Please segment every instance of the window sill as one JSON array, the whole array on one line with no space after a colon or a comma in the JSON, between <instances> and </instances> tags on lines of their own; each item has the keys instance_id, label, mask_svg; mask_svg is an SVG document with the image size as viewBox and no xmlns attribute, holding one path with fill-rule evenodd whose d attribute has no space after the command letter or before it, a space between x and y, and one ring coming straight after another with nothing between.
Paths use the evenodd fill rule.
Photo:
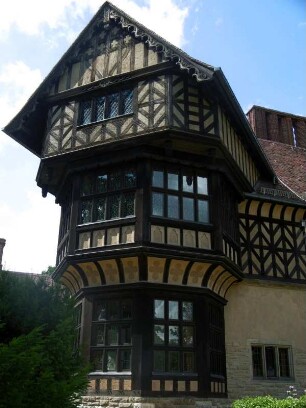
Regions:
<instances>
[{"instance_id":1,"label":"window sill","mask_svg":"<svg viewBox=\"0 0 306 408\"><path fill-rule=\"evenodd\" d=\"M152 372L152 376L167 377L185 378L188 377L196 378L198 377L198 373L185 373L167 372Z\"/></svg>"},{"instance_id":2,"label":"window sill","mask_svg":"<svg viewBox=\"0 0 306 408\"><path fill-rule=\"evenodd\" d=\"M110 371L106 372L102 371L93 371L88 374L89 376L93 376L102 375L107 377L107 376L111 377L116 376L130 376L132 375L131 371L124 371L120 372L116 371Z\"/></svg>"},{"instance_id":3,"label":"window sill","mask_svg":"<svg viewBox=\"0 0 306 408\"><path fill-rule=\"evenodd\" d=\"M95 126L106 122L112 120L119 119L125 117L133 116L134 112L131 113L123 114L117 116L111 117L106 118L98 121L91 122L84 124L80 124L76 126L76 130L81 130L84 128L91 126Z\"/></svg>"}]
</instances>

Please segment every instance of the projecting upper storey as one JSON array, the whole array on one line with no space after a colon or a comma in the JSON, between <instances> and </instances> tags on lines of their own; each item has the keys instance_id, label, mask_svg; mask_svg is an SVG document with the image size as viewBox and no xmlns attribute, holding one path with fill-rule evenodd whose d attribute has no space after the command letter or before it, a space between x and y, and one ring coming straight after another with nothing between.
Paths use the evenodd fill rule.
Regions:
<instances>
[{"instance_id":1,"label":"projecting upper storey","mask_svg":"<svg viewBox=\"0 0 306 408\"><path fill-rule=\"evenodd\" d=\"M22 109L4 130L9 135L41 158L62 157L81 149L100 148L121 142L131 138L138 139L150 134L149 144L160 146L166 139L165 132L172 131L171 138L174 150L186 151L187 142L190 152L210 154L227 162L229 168L233 169L237 179L243 180L244 188L250 192L260 177L272 179L273 173L222 71L192 58L138 23L107 1L68 50Z\"/></svg>"}]
</instances>

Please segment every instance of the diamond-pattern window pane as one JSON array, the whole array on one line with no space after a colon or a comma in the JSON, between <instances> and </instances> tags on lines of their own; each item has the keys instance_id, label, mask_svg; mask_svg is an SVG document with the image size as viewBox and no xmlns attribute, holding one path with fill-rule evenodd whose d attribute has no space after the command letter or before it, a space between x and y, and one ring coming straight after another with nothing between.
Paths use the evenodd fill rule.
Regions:
<instances>
[{"instance_id":1,"label":"diamond-pattern window pane","mask_svg":"<svg viewBox=\"0 0 306 408\"><path fill-rule=\"evenodd\" d=\"M93 177L91 176L87 176L83 177L81 185L81 195L88 195L93 193L94 191L94 186Z\"/></svg>"},{"instance_id":2,"label":"diamond-pattern window pane","mask_svg":"<svg viewBox=\"0 0 306 408\"><path fill-rule=\"evenodd\" d=\"M120 355L121 363L121 367L122 371L126 371L131 369L131 350L121 350Z\"/></svg>"},{"instance_id":3,"label":"diamond-pattern window pane","mask_svg":"<svg viewBox=\"0 0 306 408\"><path fill-rule=\"evenodd\" d=\"M105 119L105 97L98 97L96 101L96 121L100 121Z\"/></svg>"},{"instance_id":4,"label":"diamond-pattern window pane","mask_svg":"<svg viewBox=\"0 0 306 408\"><path fill-rule=\"evenodd\" d=\"M105 192L107 191L107 178L108 178L107 174L100 174L102 175L98 175L96 181L96 189L98 193Z\"/></svg>"},{"instance_id":5,"label":"diamond-pattern window pane","mask_svg":"<svg viewBox=\"0 0 306 408\"><path fill-rule=\"evenodd\" d=\"M193 327L191 326L183 326L182 331L182 342L183 346L189 346L189 347L193 346Z\"/></svg>"},{"instance_id":6,"label":"diamond-pattern window pane","mask_svg":"<svg viewBox=\"0 0 306 408\"><path fill-rule=\"evenodd\" d=\"M130 171L126 171L124 174L124 181L123 179L124 184L123 186L124 188L135 187L136 185L136 175L135 171L131 170Z\"/></svg>"},{"instance_id":7,"label":"diamond-pattern window pane","mask_svg":"<svg viewBox=\"0 0 306 408\"><path fill-rule=\"evenodd\" d=\"M122 196L121 209L121 217L126 217L131 216L135 214L134 207L134 193L127 193L129 194L125 194Z\"/></svg>"},{"instance_id":8,"label":"diamond-pattern window pane","mask_svg":"<svg viewBox=\"0 0 306 408\"><path fill-rule=\"evenodd\" d=\"M82 224L87 223L92 221L92 201L83 201L81 204L81 213L80 220Z\"/></svg>"},{"instance_id":9,"label":"diamond-pattern window pane","mask_svg":"<svg viewBox=\"0 0 306 408\"><path fill-rule=\"evenodd\" d=\"M123 105L123 110L122 114L128 114L133 112L133 91L131 90L127 90L122 93L123 102L122 107Z\"/></svg>"},{"instance_id":10,"label":"diamond-pattern window pane","mask_svg":"<svg viewBox=\"0 0 306 408\"><path fill-rule=\"evenodd\" d=\"M102 221L106 219L106 198L99 198L101 199L97 199L95 203L96 214L95 221Z\"/></svg>"},{"instance_id":11,"label":"diamond-pattern window pane","mask_svg":"<svg viewBox=\"0 0 306 408\"><path fill-rule=\"evenodd\" d=\"M81 112L81 117L80 124L84 124L83 125L91 123L91 101L85 101L82 103Z\"/></svg>"},{"instance_id":12,"label":"diamond-pattern window pane","mask_svg":"<svg viewBox=\"0 0 306 408\"><path fill-rule=\"evenodd\" d=\"M119 94L113 94L109 96L109 117L111 118L115 117L119 115Z\"/></svg>"},{"instance_id":13,"label":"diamond-pattern window pane","mask_svg":"<svg viewBox=\"0 0 306 408\"><path fill-rule=\"evenodd\" d=\"M119 218L120 214L120 195L118 194L111 196L109 198L110 219L117 218Z\"/></svg>"},{"instance_id":14,"label":"diamond-pattern window pane","mask_svg":"<svg viewBox=\"0 0 306 408\"><path fill-rule=\"evenodd\" d=\"M109 186L110 190L117 190L121 189L122 183L122 174L121 172L117 172L115 173L111 173L109 177L110 181Z\"/></svg>"}]
</instances>

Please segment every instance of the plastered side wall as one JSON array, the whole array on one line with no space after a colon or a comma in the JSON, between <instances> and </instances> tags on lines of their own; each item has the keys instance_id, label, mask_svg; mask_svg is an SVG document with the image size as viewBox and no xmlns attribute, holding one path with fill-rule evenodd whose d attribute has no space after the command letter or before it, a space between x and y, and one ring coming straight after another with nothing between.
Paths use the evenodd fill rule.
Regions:
<instances>
[{"instance_id":1,"label":"plastered side wall","mask_svg":"<svg viewBox=\"0 0 306 408\"><path fill-rule=\"evenodd\" d=\"M269 394L281 397L285 396L289 385L294 384L301 393L306 387L306 288L301 285L282 285L269 282L245 281L232 287L228 295L228 303L225 309L227 370L228 382L228 395L230 399L238 398L249 395L264 395ZM252 365L251 346L255 343L282 345L288 345L292 347L294 375L293 381L271 380L256 380L252 378Z\"/></svg>"}]
</instances>

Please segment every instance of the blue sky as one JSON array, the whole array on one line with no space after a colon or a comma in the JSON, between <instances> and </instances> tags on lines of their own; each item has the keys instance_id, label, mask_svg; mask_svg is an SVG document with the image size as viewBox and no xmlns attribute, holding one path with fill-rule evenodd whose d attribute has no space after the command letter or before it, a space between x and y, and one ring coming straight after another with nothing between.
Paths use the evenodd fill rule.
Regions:
<instances>
[{"instance_id":1,"label":"blue sky","mask_svg":"<svg viewBox=\"0 0 306 408\"><path fill-rule=\"evenodd\" d=\"M115 0L115 4L133 17L194 57L217 67L221 67L245 113L254 104L306 117L306 0L120 0ZM18 111L95 13L103 2L96 0L55 0L51 2L39 0L10 0L0 13L0 128L4 127ZM0 132L0 236L7 240L3 260L5 268L19 271L40 272L55 263L59 215L59 208L51 195L44 199L34 181L40 160Z\"/></svg>"}]
</instances>

